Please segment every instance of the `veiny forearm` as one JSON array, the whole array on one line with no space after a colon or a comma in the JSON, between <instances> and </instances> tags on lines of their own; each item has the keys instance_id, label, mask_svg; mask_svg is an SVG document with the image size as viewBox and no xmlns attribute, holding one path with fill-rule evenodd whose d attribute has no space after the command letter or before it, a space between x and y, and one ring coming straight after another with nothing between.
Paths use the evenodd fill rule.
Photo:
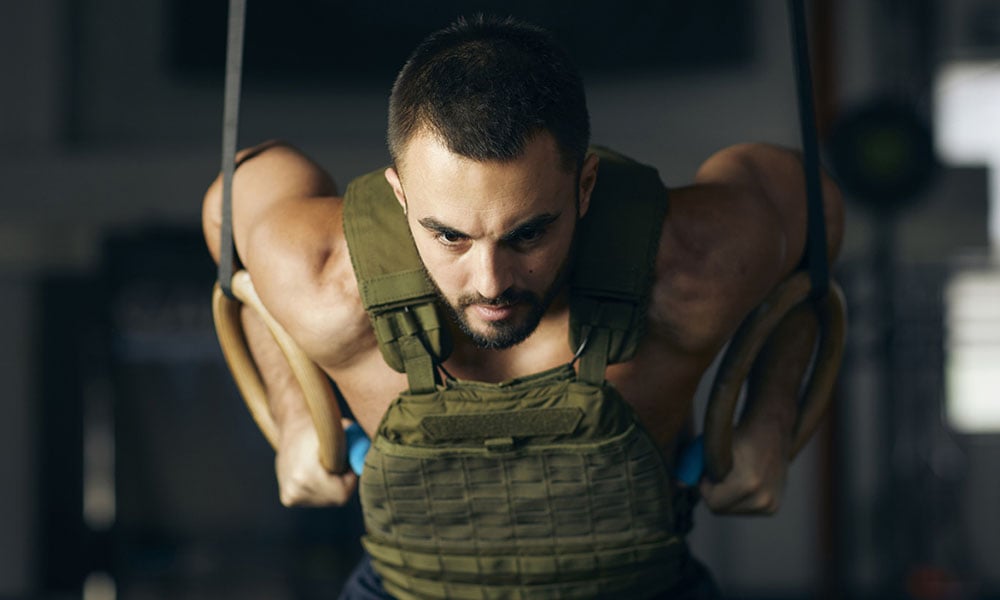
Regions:
<instances>
[{"instance_id":1,"label":"veiny forearm","mask_svg":"<svg viewBox=\"0 0 1000 600\"><path fill-rule=\"evenodd\" d=\"M272 336L264 322L257 316L253 309L242 307L241 316L244 333L253 358L264 383L272 416L275 422L279 435L289 423L298 422L311 417L297 381L280 348Z\"/></svg>"},{"instance_id":2,"label":"veiny forearm","mask_svg":"<svg viewBox=\"0 0 1000 600\"><path fill-rule=\"evenodd\" d=\"M300 388L284 356L265 325L251 309L244 308L241 315L245 333L254 359L265 385L272 416L278 432L275 466L281 503L286 506L319 506L342 505L350 499L357 485L357 476L351 472L337 474L327 473L318 460L319 442L312 418Z\"/></svg>"},{"instance_id":3,"label":"veiny forearm","mask_svg":"<svg viewBox=\"0 0 1000 600\"><path fill-rule=\"evenodd\" d=\"M793 309L777 327L762 349L748 379L747 403L744 421L750 427L765 426L781 437L784 448L789 447L798 412L798 399L803 378L809 368L814 346L818 333L818 318L812 305L805 304Z\"/></svg>"}]
</instances>

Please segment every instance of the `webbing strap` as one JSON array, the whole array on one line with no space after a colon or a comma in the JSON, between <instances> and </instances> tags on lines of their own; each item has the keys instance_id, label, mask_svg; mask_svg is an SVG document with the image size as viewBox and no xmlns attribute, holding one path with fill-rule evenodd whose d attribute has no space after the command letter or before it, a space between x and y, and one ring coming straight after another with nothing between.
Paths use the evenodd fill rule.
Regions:
<instances>
[{"instance_id":1,"label":"webbing strap","mask_svg":"<svg viewBox=\"0 0 1000 600\"><path fill-rule=\"evenodd\" d=\"M232 226L232 183L235 170L235 158L237 145L245 15L245 0L230 0L223 117L222 164L223 179L222 184L222 222L220 234L220 257L218 265L218 279L221 289L228 298L235 300L231 285L235 256Z\"/></svg>"},{"instance_id":2,"label":"webbing strap","mask_svg":"<svg viewBox=\"0 0 1000 600\"><path fill-rule=\"evenodd\" d=\"M414 393L429 393L435 389L436 381L436 373L435 364L430 354L417 334L408 334L399 339L398 345L407 377L410 391Z\"/></svg>"},{"instance_id":3,"label":"webbing strap","mask_svg":"<svg viewBox=\"0 0 1000 600\"><path fill-rule=\"evenodd\" d=\"M796 77L798 106L803 152L803 162L808 204L808 228L804 262L809 270L812 286L810 297L814 300L821 300L827 296L829 288L829 270L827 256L826 231L820 174L818 138L816 124L804 4L803 0L788 0Z\"/></svg>"},{"instance_id":4,"label":"webbing strap","mask_svg":"<svg viewBox=\"0 0 1000 600\"><path fill-rule=\"evenodd\" d=\"M606 368L609 362L609 348L611 340L611 331L606 327L592 327L586 337L586 347L581 357L578 372L578 379L596 386L600 386L604 384Z\"/></svg>"}]
</instances>

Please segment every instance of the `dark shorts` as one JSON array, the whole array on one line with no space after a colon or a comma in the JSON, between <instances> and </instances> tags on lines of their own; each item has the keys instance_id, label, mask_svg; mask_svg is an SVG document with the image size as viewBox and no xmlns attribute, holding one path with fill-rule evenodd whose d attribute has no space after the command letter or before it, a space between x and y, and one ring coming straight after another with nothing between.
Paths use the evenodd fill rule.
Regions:
<instances>
[{"instance_id":1,"label":"dark shorts","mask_svg":"<svg viewBox=\"0 0 1000 600\"><path fill-rule=\"evenodd\" d=\"M712 577L704 565L692 557L688 557L683 568L682 580L675 589L668 594L660 597L664 600L713 600L721 598L721 594ZM365 555L349 577L339 597L340 600L393 600L393 597L386 593L377 574L372 567L369 556Z\"/></svg>"}]
</instances>

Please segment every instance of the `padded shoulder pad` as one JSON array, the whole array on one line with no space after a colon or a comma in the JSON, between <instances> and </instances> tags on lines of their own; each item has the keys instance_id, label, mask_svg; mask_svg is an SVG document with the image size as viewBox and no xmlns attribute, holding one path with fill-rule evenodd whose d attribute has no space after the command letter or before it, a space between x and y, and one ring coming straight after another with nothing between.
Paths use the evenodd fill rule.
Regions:
<instances>
[{"instance_id":1,"label":"padded shoulder pad","mask_svg":"<svg viewBox=\"0 0 1000 600\"><path fill-rule=\"evenodd\" d=\"M344 229L363 304L371 319L384 359L395 370L404 372L407 351L401 348L400 339L416 335L429 354L438 361L443 361L450 352L451 342L446 329L442 327L436 306L437 294L432 284L427 278L406 222L405 215L380 169L352 181L345 194Z\"/></svg>"},{"instance_id":2,"label":"padded shoulder pad","mask_svg":"<svg viewBox=\"0 0 1000 600\"><path fill-rule=\"evenodd\" d=\"M577 254L571 279L572 284L570 341L573 348L577 349L593 327L609 330L608 363L625 362L633 356L643 332L655 261L667 206L667 189L662 183L656 170L605 148L595 146L592 150L600 157L598 176L588 212L580 222L577 243Z\"/></svg>"}]
</instances>

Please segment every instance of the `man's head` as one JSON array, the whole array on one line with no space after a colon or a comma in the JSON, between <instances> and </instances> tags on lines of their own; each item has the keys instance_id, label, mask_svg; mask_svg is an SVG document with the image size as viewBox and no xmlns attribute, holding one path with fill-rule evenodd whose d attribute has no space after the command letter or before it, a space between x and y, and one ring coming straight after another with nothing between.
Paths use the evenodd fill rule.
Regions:
<instances>
[{"instance_id":1,"label":"man's head","mask_svg":"<svg viewBox=\"0 0 1000 600\"><path fill-rule=\"evenodd\" d=\"M507 348L529 337L562 287L568 267L577 219L586 212L596 178L597 158L585 155L590 130L580 77L563 52L540 30L515 23L478 20L472 23L460 22L428 38L417 50L400 73L390 103L389 142L395 166L385 174L404 210L424 266L462 329L481 347Z\"/></svg>"},{"instance_id":2,"label":"man's head","mask_svg":"<svg viewBox=\"0 0 1000 600\"><path fill-rule=\"evenodd\" d=\"M590 134L589 119L582 80L578 71L564 50L542 29L510 19L479 18L461 19L426 38L414 51L397 76L390 98L387 140L394 163L399 167L407 142L423 128L434 133L456 154L477 160L509 160L519 156L528 140L542 131L548 131L557 142L561 156L567 167L578 169L585 156Z\"/></svg>"}]
</instances>

